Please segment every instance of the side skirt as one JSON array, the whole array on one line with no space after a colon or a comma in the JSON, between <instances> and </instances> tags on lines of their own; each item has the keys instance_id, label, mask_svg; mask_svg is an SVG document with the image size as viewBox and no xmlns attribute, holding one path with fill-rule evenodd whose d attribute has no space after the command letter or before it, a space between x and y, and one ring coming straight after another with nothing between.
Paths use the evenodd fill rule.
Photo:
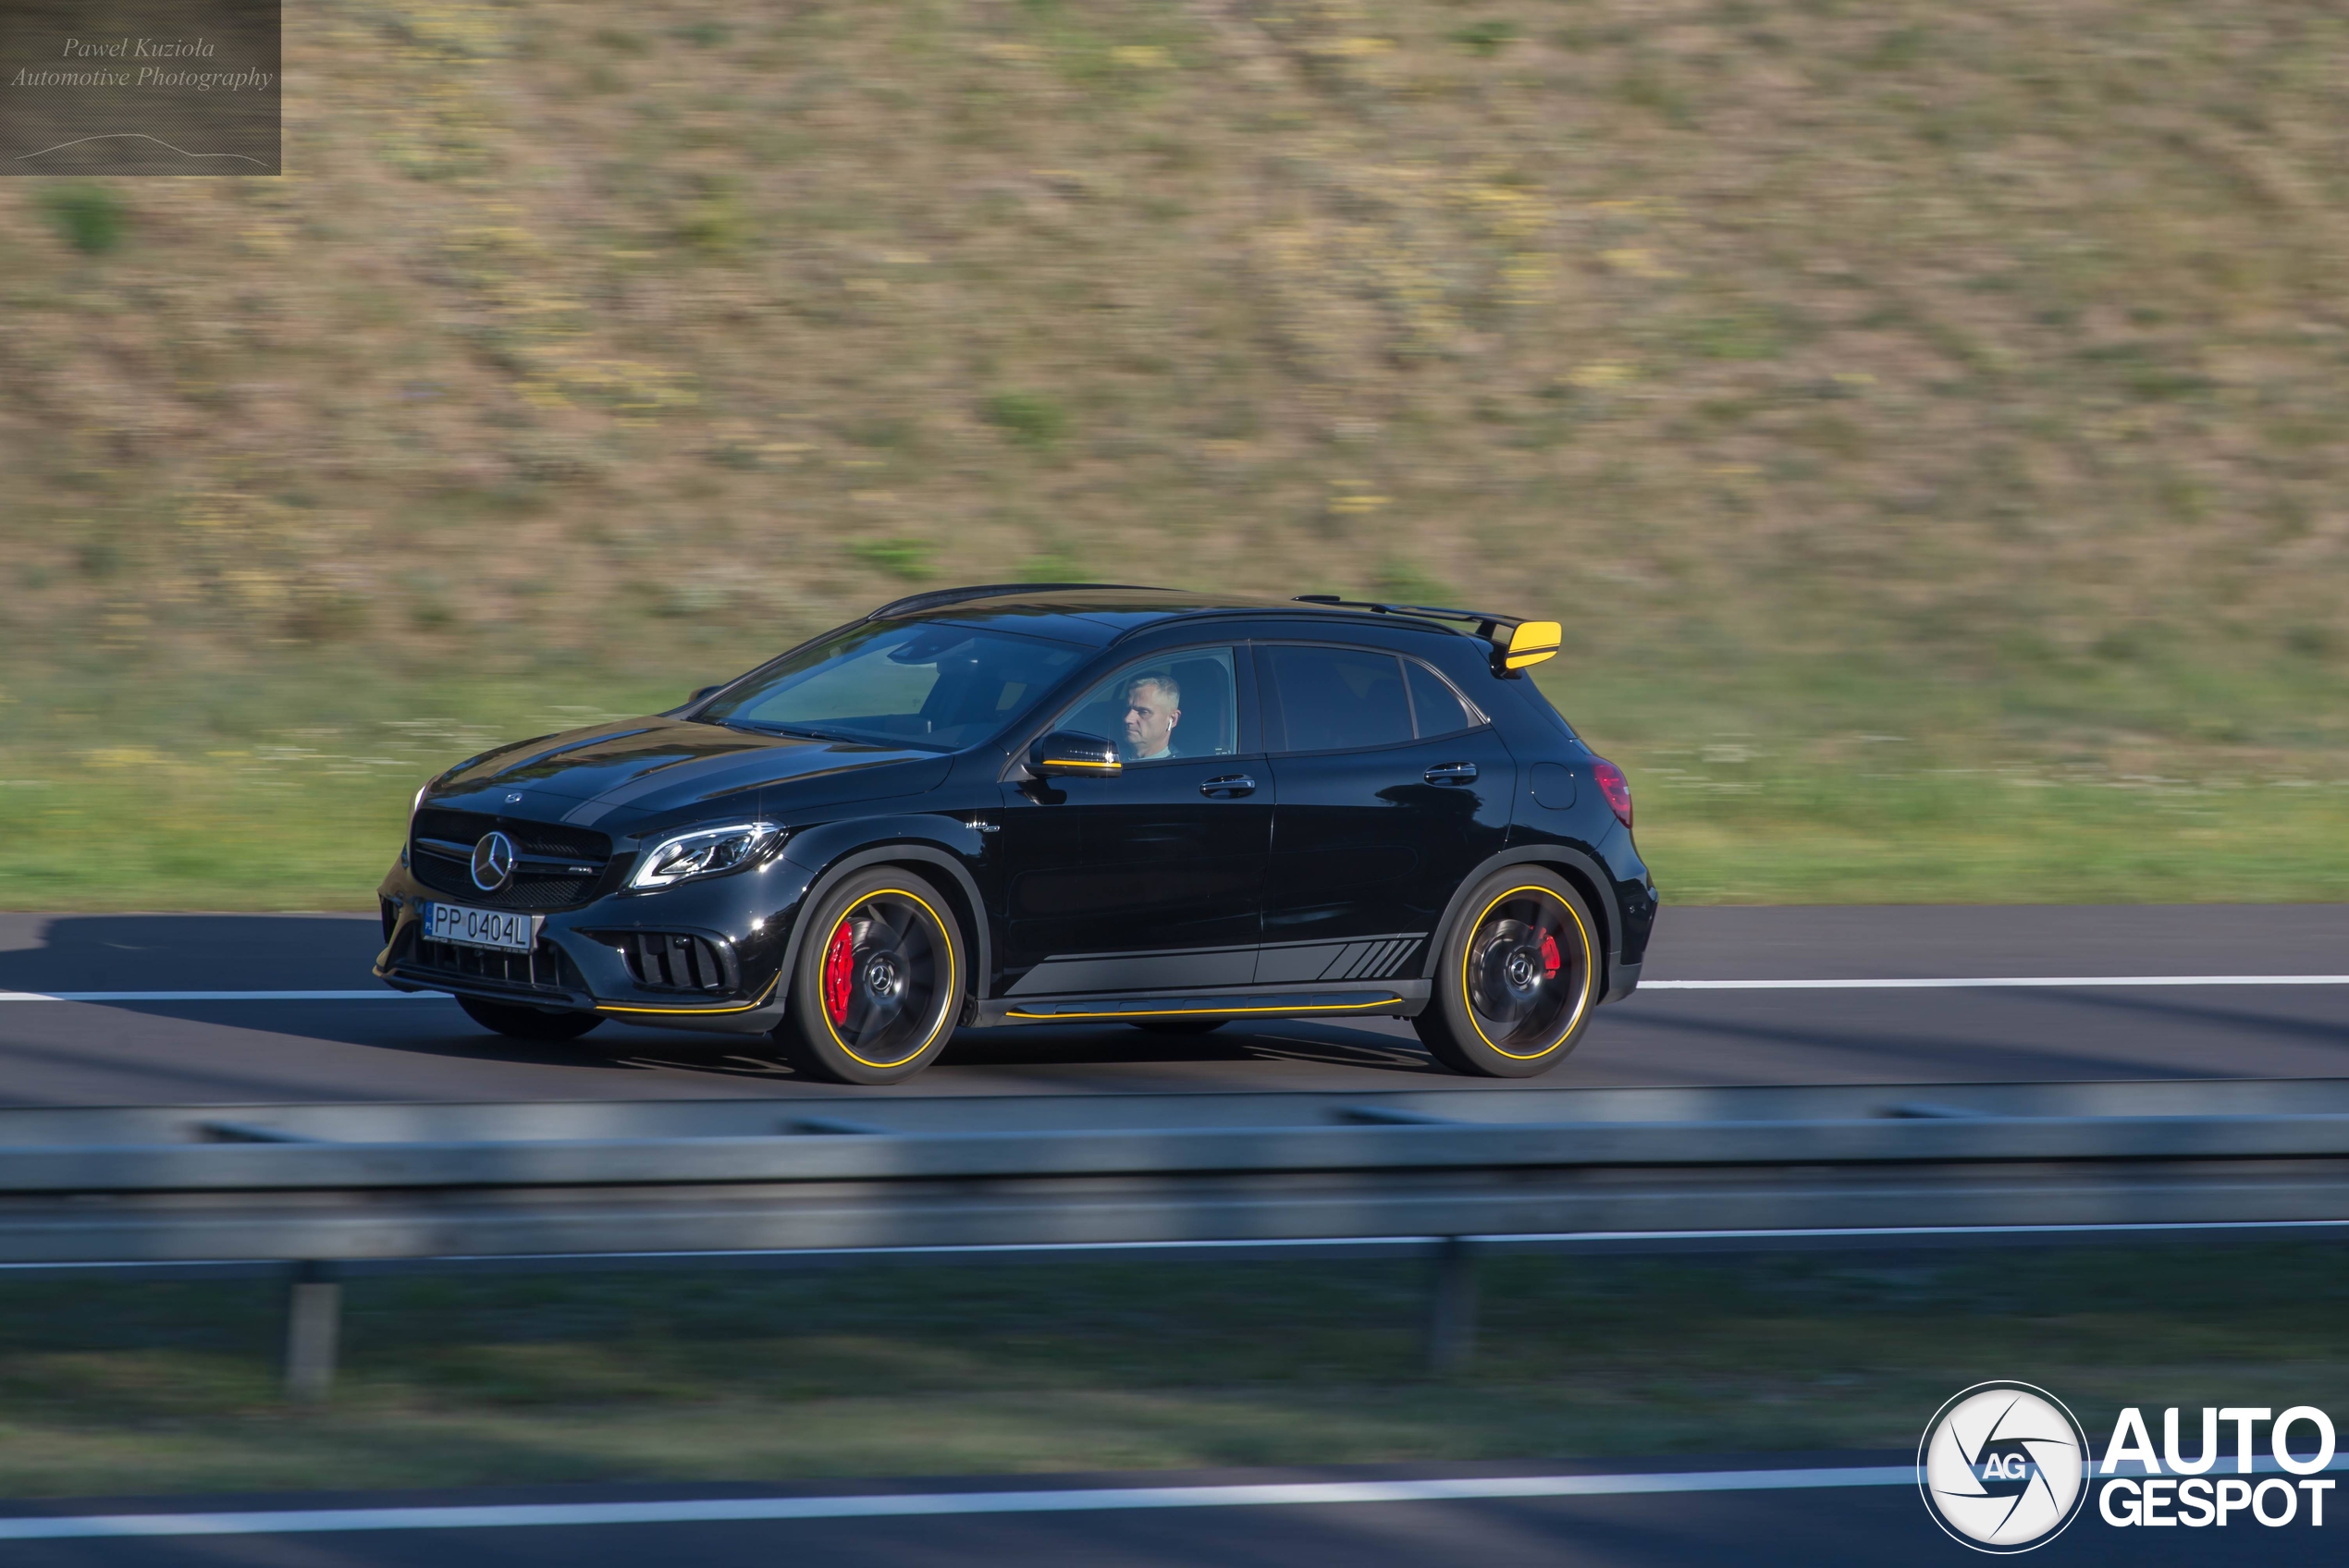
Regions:
<instances>
[{"instance_id":1,"label":"side skirt","mask_svg":"<svg viewBox=\"0 0 2349 1568\"><path fill-rule=\"evenodd\" d=\"M1076 994L1042 998L999 998L978 1004L971 1027L1049 1023L1114 1022L1187 1017L1411 1017L1426 1006L1432 985L1426 980L1405 980L1371 986L1323 986L1306 989L1290 986L1237 987L1213 991Z\"/></svg>"}]
</instances>

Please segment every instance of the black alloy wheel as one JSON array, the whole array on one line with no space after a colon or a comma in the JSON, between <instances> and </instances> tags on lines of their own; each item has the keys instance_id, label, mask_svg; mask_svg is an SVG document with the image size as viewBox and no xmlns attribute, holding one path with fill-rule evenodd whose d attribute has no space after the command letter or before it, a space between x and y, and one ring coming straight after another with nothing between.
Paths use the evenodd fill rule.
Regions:
<instances>
[{"instance_id":1,"label":"black alloy wheel","mask_svg":"<svg viewBox=\"0 0 2349 1568\"><path fill-rule=\"evenodd\" d=\"M969 980L963 940L951 907L929 882L892 868L853 875L825 897L800 949L784 1021L776 1031L779 1045L794 1068L828 1081L868 1084L899 1083L930 1064L951 1036Z\"/></svg>"},{"instance_id":2,"label":"black alloy wheel","mask_svg":"<svg viewBox=\"0 0 2349 1568\"><path fill-rule=\"evenodd\" d=\"M1599 965L1596 926L1580 897L1557 876L1531 866L1518 866L1489 876L1470 894L1442 948L1432 998L1413 1025L1435 1060L1457 1072L1483 1076L1526 1078L1547 1071L1572 1049L1593 1011Z\"/></svg>"},{"instance_id":3,"label":"black alloy wheel","mask_svg":"<svg viewBox=\"0 0 2349 1568\"><path fill-rule=\"evenodd\" d=\"M504 1036L543 1042L560 1042L578 1038L598 1027L605 1020L597 1013L571 1010L548 1010L530 1006L493 1002L461 995L457 998L462 1011L476 1023Z\"/></svg>"}]
</instances>

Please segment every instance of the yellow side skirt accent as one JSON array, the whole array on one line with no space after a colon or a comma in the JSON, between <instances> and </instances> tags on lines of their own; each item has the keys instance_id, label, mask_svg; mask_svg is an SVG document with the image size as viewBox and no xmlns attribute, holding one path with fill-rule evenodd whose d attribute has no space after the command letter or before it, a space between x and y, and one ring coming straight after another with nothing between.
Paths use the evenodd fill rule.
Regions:
<instances>
[{"instance_id":1,"label":"yellow side skirt accent","mask_svg":"<svg viewBox=\"0 0 2349 1568\"><path fill-rule=\"evenodd\" d=\"M1191 1015L1222 1016L1272 1013L1324 1013L1400 1006L1402 998L1391 997L1355 1003L1297 1004L1274 1006L1185 1008L1143 1011L1128 1010L1097 1012L1069 1012L1036 1013L1012 1008L1002 1016L1041 1022L1086 1021L1099 1019L1130 1019Z\"/></svg>"}]
</instances>

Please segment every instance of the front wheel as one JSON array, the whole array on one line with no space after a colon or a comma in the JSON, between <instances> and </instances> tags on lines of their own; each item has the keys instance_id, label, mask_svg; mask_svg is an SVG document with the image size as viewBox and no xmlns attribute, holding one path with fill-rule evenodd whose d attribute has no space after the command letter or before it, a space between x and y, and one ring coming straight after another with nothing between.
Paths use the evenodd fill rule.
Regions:
<instances>
[{"instance_id":1,"label":"front wheel","mask_svg":"<svg viewBox=\"0 0 2349 1568\"><path fill-rule=\"evenodd\" d=\"M946 901L927 880L883 867L852 876L830 892L818 906L796 961L784 1020L776 1030L777 1042L794 1068L830 1082L885 1085L909 1078L934 1060L950 1036L964 997L967 968L962 935Z\"/></svg>"},{"instance_id":2,"label":"front wheel","mask_svg":"<svg viewBox=\"0 0 2349 1568\"><path fill-rule=\"evenodd\" d=\"M1557 876L1530 866L1518 866L1485 879L1471 894L1444 942L1430 1003L1412 1023L1435 1060L1457 1073L1507 1078L1531 1077L1547 1071L1570 1052L1592 1014L1600 963L1593 920L1578 894Z\"/></svg>"},{"instance_id":3,"label":"front wheel","mask_svg":"<svg viewBox=\"0 0 2349 1568\"><path fill-rule=\"evenodd\" d=\"M544 1042L560 1042L579 1038L605 1022L599 1014L571 1010L547 1010L529 1006L498 1003L461 996L457 998L462 1011L476 1023L504 1036Z\"/></svg>"}]
</instances>

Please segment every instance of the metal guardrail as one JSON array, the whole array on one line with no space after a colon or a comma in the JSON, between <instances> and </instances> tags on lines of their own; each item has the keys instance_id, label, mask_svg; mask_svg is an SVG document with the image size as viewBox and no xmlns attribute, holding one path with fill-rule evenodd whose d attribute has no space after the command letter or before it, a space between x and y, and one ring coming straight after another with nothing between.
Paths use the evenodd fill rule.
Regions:
<instances>
[{"instance_id":1,"label":"metal guardrail","mask_svg":"<svg viewBox=\"0 0 2349 1568\"><path fill-rule=\"evenodd\" d=\"M1086 1251L1168 1258L1370 1254L1437 1259L1431 1356L1455 1366L1473 1339L1473 1257L1495 1250L1722 1250L1734 1247L1898 1246L2329 1234L2349 1222L2349 1083L1916 1086L1831 1089L1408 1091L1365 1095L1078 1096L529 1106L298 1106L0 1111L0 1273L289 1271L289 1387L315 1394L332 1375L336 1271L468 1268L800 1267L857 1261L1035 1261Z\"/></svg>"}]
</instances>

